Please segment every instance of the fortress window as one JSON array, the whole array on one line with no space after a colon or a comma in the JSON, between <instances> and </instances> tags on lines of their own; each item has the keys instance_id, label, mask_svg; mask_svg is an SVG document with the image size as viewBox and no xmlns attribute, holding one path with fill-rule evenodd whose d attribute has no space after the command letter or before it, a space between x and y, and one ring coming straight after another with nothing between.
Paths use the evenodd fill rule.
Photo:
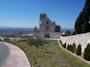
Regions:
<instances>
[{"instance_id":1,"label":"fortress window","mask_svg":"<svg viewBox=\"0 0 90 67\"><path fill-rule=\"evenodd\" d=\"M48 25L48 22L47 23Z\"/></svg>"}]
</instances>

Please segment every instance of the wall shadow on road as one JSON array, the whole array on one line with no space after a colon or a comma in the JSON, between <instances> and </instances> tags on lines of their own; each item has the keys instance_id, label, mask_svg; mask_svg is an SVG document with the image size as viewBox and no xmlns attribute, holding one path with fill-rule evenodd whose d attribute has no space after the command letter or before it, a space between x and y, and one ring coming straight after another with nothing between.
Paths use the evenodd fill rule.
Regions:
<instances>
[{"instance_id":1,"label":"wall shadow on road","mask_svg":"<svg viewBox=\"0 0 90 67\"><path fill-rule=\"evenodd\" d=\"M0 43L0 67L2 67L2 65L5 61L10 53L9 49L4 43Z\"/></svg>"}]
</instances>

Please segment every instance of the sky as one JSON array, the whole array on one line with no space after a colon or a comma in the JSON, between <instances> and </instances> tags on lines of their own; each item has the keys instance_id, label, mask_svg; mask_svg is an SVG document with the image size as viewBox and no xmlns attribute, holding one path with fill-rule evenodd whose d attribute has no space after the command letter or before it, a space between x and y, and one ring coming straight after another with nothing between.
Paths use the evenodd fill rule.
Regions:
<instances>
[{"instance_id":1,"label":"sky","mask_svg":"<svg viewBox=\"0 0 90 67\"><path fill-rule=\"evenodd\" d=\"M85 0L0 0L0 27L11 27L26 28L32 28L36 25L38 27L39 27L40 13L46 13L49 18L53 21L56 21L56 24L60 24L62 28L74 28L74 26L76 19L81 11L82 11L83 8L85 3Z\"/></svg>"}]
</instances>

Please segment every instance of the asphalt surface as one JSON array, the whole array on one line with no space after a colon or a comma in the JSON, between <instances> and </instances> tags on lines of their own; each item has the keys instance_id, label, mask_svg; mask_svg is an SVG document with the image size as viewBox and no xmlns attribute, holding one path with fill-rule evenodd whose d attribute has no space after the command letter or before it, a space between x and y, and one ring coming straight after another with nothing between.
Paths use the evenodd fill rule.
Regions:
<instances>
[{"instance_id":1,"label":"asphalt surface","mask_svg":"<svg viewBox=\"0 0 90 67\"><path fill-rule=\"evenodd\" d=\"M0 67L31 67L26 55L21 49L16 46L15 45L3 42L0 42Z\"/></svg>"},{"instance_id":2,"label":"asphalt surface","mask_svg":"<svg viewBox=\"0 0 90 67\"><path fill-rule=\"evenodd\" d=\"M9 54L9 49L5 44L1 43L0 44L0 67L2 67L2 65L7 58Z\"/></svg>"}]
</instances>

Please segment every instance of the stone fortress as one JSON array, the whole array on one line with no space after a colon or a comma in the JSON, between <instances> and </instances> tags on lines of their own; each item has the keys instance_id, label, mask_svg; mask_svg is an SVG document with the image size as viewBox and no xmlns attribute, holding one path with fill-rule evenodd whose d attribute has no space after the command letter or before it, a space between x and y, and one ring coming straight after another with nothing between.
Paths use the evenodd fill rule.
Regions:
<instances>
[{"instance_id":1,"label":"stone fortress","mask_svg":"<svg viewBox=\"0 0 90 67\"><path fill-rule=\"evenodd\" d=\"M59 38L61 34L60 31L60 27L61 29L60 24L55 24L55 21L51 21L47 16L47 14L43 13L41 14L40 15L40 20L39 29L35 26L33 33L33 37L37 37L46 38Z\"/></svg>"}]
</instances>

